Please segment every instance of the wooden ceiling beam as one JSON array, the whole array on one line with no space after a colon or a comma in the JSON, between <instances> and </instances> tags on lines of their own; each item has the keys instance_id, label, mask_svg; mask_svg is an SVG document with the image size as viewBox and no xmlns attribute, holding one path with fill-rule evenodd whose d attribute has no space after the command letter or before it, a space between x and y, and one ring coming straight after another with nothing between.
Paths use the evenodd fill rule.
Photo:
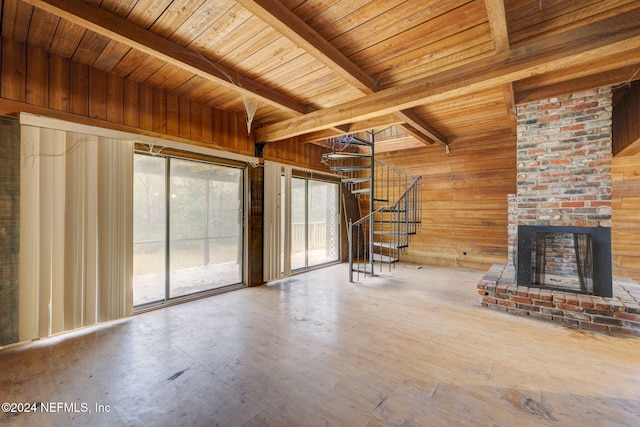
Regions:
<instances>
[{"instance_id":1,"label":"wooden ceiling beam","mask_svg":"<svg viewBox=\"0 0 640 427\"><path fill-rule=\"evenodd\" d=\"M432 103L477 91L497 87L536 75L579 65L587 65L597 58L612 52L623 52L640 47L640 28L635 24L640 18L640 10L636 9L622 16L616 16L578 28L524 44L511 49L505 53L482 59L397 86L389 88L365 97L313 112L300 117L272 124L256 130L258 141L276 141L342 124L364 120L425 104Z\"/></svg>"},{"instance_id":2,"label":"wooden ceiling beam","mask_svg":"<svg viewBox=\"0 0 640 427\"><path fill-rule=\"evenodd\" d=\"M485 0L485 6L487 13L490 28L496 54L501 54L509 51L510 47L504 0ZM515 135L517 124L517 117L515 105L513 83L509 82L502 85L502 90L506 108L507 116L512 129Z\"/></svg>"},{"instance_id":3,"label":"wooden ceiling beam","mask_svg":"<svg viewBox=\"0 0 640 427\"><path fill-rule=\"evenodd\" d=\"M304 21L294 14L278 0L235 0L243 7L314 57L326 66L339 74L360 91L371 93L375 92L376 82L351 61L319 34L308 26Z\"/></svg>"},{"instance_id":4,"label":"wooden ceiling beam","mask_svg":"<svg viewBox=\"0 0 640 427\"><path fill-rule=\"evenodd\" d=\"M276 107L286 109L299 115L313 111L309 106L268 87L260 84L249 78L240 76L236 71L229 69L206 58L197 51L190 50L94 5L86 3L80 0L21 0L26 3L132 48L214 82L228 89ZM237 77L237 81L230 81L229 76Z\"/></svg>"},{"instance_id":5,"label":"wooden ceiling beam","mask_svg":"<svg viewBox=\"0 0 640 427\"><path fill-rule=\"evenodd\" d=\"M276 0L235 0L241 5L312 56L345 79L353 86L366 95L373 94L379 90L376 81L367 74L328 41L280 2ZM421 142L428 144L438 143L442 145L447 145L446 138L439 132L410 110L406 110L395 114L409 125L404 129Z\"/></svg>"},{"instance_id":6,"label":"wooden ceiling beam","mask_svg":"<svg viewBox=\"0 0 640 427\"><path fill-rule=\"evenodd\" d=\"M386 128L390 126L401 126L405 121L394 115L388 115L386 116L382 116L359 122L344 125L343 132L339 133L334 130L323 130L307 134L304 135L304 142L314 142L334 137L346 133L355 133L367 131L373 131Z\"/></svg>"},{"instance_id":7,"label":"wooden ceiling beam","mask_svg":"<svg viewBox=\"0 0 640 427\"><path fill-rule=\"evenodd\" d=\"M528 82L524 80L514 83L515 103L520 104L545 99L556 96L579 92L581 91L609 85L615 86L632 81L633 78L640 79L640 59L635 64L621 67L613 70L604 71L599 73L542 86L538 84L535 88L522 88Z\"/></svg>"},{"instance_id":8,"label":"wooden ceiling beam","mask_svg":"<svg viewBox=\"0 0 640 427\"><path fill-rule=\"evenodd\" d=\"M504 2L504 0L485 0L485 7L487 11L488 19L496 53L500 53L508 51L510 47Z\"/></svg>"},{"instance_id":9,"label":"wooden ceiling beam","mask_svg":"<svg viewBox=\"0 0 640 427\"><path fill-rule=\"evenodd\" d=\"M395 115L405 121L408 126L402 127L419 141L423 139L415 135L426 135L430 143L435 142L446 147L448 144L446 137L430 125L413 110L407 109L395 113Z\"/></svg>"}]
</instances>

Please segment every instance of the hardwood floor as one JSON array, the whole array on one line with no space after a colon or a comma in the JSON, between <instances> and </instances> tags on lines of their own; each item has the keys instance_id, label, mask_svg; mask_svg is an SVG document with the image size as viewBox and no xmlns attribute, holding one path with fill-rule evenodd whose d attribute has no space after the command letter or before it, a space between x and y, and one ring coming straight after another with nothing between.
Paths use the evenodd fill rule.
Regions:
<instances>
[{"instance_id":1,"label":"hardwood floor","mask_svg":"<svg viewBox=\"0 0 640 427\"><path fill-rule=\"evenodd\" d=\"M87 426L144 425L297 426L339 425L350 426L447 426L458 425L499 426L636 426L640 419L640 340L606 336L479 308L475 285L484 272L458 269L400 264L394 271L353 284L347 283L347 266L343 264L303 274L262 287L245 289L141 314L125 320L42 341L0 350L0 401L5 402L42 402L60 413L0 413L0 424L21 425ZM97 413L96 404L106 411Z\"/></svg>"}]
</instances>

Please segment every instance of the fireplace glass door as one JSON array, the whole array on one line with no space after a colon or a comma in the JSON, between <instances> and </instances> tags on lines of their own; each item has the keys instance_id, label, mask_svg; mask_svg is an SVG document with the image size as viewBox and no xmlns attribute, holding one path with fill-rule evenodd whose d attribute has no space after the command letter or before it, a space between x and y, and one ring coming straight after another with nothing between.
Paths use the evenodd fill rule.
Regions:
<instances>
[{"instance_id":1,"label":"fireplace glass door","mask_svg":"<svg viewBox=\"0 0 640 427\"><path fill-rule=\"evenodd\" d=\"M542 287L571 290L583 293L593 293L593 257L591 235L582 233L550 232L536 232L534 235L532 253L532 284Z\"/></svg>"}]
</instances>

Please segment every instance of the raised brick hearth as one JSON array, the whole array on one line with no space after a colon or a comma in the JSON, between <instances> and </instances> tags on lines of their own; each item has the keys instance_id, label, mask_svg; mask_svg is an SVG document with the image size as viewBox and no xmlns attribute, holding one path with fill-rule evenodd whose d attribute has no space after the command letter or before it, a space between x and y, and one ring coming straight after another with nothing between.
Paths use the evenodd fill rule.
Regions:
<instances>
[{"instance_id":1,"label":"raised brick hearth","mask_svg":"<svg viewBox=\"0 0 640 427\"><path fill-rule=\"evenodd\" d=\"M611 277L610 237L602 244L599 237L597 253L591 247L580 256L582 260L600 256L595 262L589 264L594 280L602 280L602 274L606 273L607 288L597 296L599 289L585 287L584 274L588 269L580 269L580 285L574 293L572 285L559 288L542 282L546 271L556 282L568 280L568 276L559 278L556 272L575 271L576 256L570 257L568 246L556 246L555 241L564 242L565 237L545 243L544 257L536 257L537 265L531 266L532 239L518 239L518 230L537 230L556 235L558 229L584 235L584 230L594 230L589 239L596 235L610 235L610 230L600 234L601 229L610 229L612 214L612 179L611 175L612 147L611 135L612 123L612 96L610 88L600 88L517 106L517 193L508 197L508 260L506 265L495 265L477 285L482 306L510 313L592 330L640 337L640 288L634 281ZM543 272L539 283L529 275L515 273L535 267L536 271ZM566 265L557 265L562 262L570 263Z\"/></svg>"},{"instance_id":2,"label":"raised brick hearth","mask_svg":"<svg viewBox=\"0 0 640 427\"><path fill-rule=\"evenodd\" d=\"M617 335L640 337L640 285L629 279L614 278L614 297L609 298L559 291L517 286L514 281L515 273L513 266L495 264L477 285L477 292L481 297L481 306L517 315L559 323L564 325Z\"/></svg>"}]
</instances>

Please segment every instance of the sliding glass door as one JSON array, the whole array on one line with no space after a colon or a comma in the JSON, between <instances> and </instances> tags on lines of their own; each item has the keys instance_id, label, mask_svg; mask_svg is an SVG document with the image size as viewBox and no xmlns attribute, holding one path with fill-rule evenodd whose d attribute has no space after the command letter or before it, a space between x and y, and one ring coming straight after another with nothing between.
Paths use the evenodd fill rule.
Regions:
<instances>
[{"instance_id":1,"label":"sliding glass door","mask_svg":"<svg viewBox=\"0 0 640 427\"><path fill-rule=\"evenodd\" d=\"M243 283L243 169L229 166L182 159L136 154L134 172L135 199L134 208L134 305L158 302L232 285Z\"/></svg>"},{"instance_id":2,"label":"sliding glass door","mask_svg":"<svg viewBox=\"0 0 640 427\"><path fill-rule=\"evenodd\" d=\"M339 185L336 183L296 177L291 177L291 271L308 268L339 260Z\"/></svg>"}]
</instances>

